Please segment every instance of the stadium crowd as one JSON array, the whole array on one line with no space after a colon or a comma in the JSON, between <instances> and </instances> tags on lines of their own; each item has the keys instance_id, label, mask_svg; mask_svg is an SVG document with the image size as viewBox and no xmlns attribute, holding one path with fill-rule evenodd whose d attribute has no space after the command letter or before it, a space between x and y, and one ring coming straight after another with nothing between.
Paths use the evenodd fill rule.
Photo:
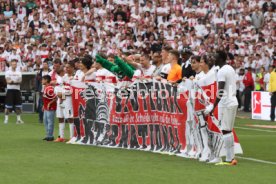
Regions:
<instances>
[{"instance_id":1,"label":"stadium crowd","mask_svg":"<svg viewBox=\"0 0 276 184\"><path fill-rule=\"evenodd\" d=\"M53 61L60 59L62 65L75 59L90 55L94 58L98 52L104 53L110 58L121 54L136 55L139 62L139 54L149 54L151 60L160 57L161 48L168 45L180 53L179 62L183 68L182 77L189 77L185 68L189 63L191 54L200 56L216 50L226 50L228 54L228 63L236 69L237 76L239 107L244 106L244 111L250 111L250 96L252 90L267 90L269 75L276 63L275 58L275 41L276 37L275 23L276 19L275 12L276 4L271 0L164 0L29 0L0 0L0 71L7 71L12 60L17 60L17 70L24 72L38 72L38 92L41 88L41 77L53 71L55 65ZM244 103L241 102L241 96L245 96Z\"/></svg>"},{"instance_id":2,"label":"stadium crowd","mask_svg":"<svg viewBox=\"0 0 276 184\"><path fill-rule=\"evenodd\" d=\"M191 126L201 137L198 142L187 147L191 152L196 145L199 160L205 162L218 163L222 161L209 146L210 135L208 133L207 124L204 117L214 114L218 105L219 111L218 117L222 124L221 131L225 146L227 165L236 165L234 150L234 136L233 131L237 108L250 113L251 95L252 90L272 92L271 101L271 121L275 121L276 93L276 58L275 45L276 33L275 26L276 18L275 14L276 4L271 0L156 0L21 0L0 0L0 72L5 72L7 87L5 117L4 123L8 124L8 116L13 107L17 115L17 124L25 123L21 120L21 100L20 85L22 81L22 72L36 72L36 90L40 93L39 120L45 124L46 136L43 140L54 141L54 124L55 114L59 121L59 135L55 142L65 142L65 122L69 122L70 143L80 141L84 144L93 144L95 139L91 137L92 123L84 121L85 136L81 138L80 129L80 120L74 112L73 98L70 89L74 81L111 83L119 89L129 90L129 85L136 80L156 79L176 85L188 78L199 82L211 76L216 76L218 91L223 90L217 96L202 109L197 109L197 103L187 111L191 112L195 111L199 122L196 126ZM178 152L176 148L170 149L166 144L161 151ZM98 130L103 123L96 121L96 117L92 117ZM128 137L123 124L121 130L122 137ZM125 140L121 139L118 147L127 147ZM103 140L96 137L97 144L104 144ZM116 142L109 140L108 144L116 147ZM144 141L140 149L148 148ZM152 150L160 150L161 146L155 148L151 146ZM191 140L197 135L189 135Z\"/></svg>"}]
</instances>

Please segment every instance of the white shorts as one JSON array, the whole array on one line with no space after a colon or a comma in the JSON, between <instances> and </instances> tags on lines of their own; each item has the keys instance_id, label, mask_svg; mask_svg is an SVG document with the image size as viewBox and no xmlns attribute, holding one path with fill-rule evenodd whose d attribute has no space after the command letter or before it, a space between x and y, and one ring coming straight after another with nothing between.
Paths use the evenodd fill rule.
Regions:
<instances>
[{"instance_id":1,"label":"white shorts","mask_svg":"<svg viewBox=\"0 0 276 184\"><path fill-rule=\"evenodd\" d=\"M234 127L234 124L236 116L238 106L232 106L230 107L219 107L218 117L221 122L221 130L230 131L232 131Z\"/></svg>"},{"instance_id":2,"label":"white shorts","mask_svg":"<svg viewBox=\"0 0 276 184\"><path fill-rule=\"evenodd\" d=\"M57 118L62 118L66 119L73 118L74 115L73 110L72 101L71 99L67 99L62 103L62 107L59 103L59 101L58 101L56 114Z\"/></svg>"}]
</instances>

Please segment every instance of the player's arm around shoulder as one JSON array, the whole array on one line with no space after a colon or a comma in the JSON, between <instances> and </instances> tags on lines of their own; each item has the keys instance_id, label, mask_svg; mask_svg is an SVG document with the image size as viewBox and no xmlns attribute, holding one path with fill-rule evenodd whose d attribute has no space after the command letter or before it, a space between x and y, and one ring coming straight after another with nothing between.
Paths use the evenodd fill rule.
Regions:
<instances>
[{"instance_id":1,"label":"player's arm around shoulder","mask_svg":"<svg viewBox=\"0 0 276 184\"><path fill-rule=\"evenodd\" d=\"M11 78L11 74L9 70L5 72L5 75L6 83L9 84L12 82Z\"/></svg>"}]
</instances>

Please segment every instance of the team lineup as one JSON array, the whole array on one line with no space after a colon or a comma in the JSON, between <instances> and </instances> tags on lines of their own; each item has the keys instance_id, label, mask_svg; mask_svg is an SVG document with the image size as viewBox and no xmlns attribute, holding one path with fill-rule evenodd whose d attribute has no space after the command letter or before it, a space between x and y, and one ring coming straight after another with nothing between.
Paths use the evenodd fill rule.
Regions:
<instances>
[{"instance_id":1,"label":"team lineup","mask_svg":"<svg viewBox=\"0 0 276 184\"><path fill-rule=\"evenodd\" d=\"M169 47L164 47L161 53L155 53L151 59L149 55L123 55L106 58L103 54L98 54L94 63L91 56L87 55L83 58L71 60L63 66L59 59L54 60L53 70L42 77L43 91L42 89L43 99L44 119L46 137L42 140L58 142L66 142L65 133L65 121L69 124L69 143L107 145L127 148L129 143L130 148L148 149L148 143L150 151L175 153L187 157L197 158L202 162L213 163L219 165L236 165L234 145L234 136L233 131L238 104L236 97L236 85L234 69L226 63L227 55L223 51L219 51L201 56L191 56L181 67L178 63L179 57L178 52ZM109 85L114 88L115 100L108 100L107 92L92 85L78 94L86 101L85 108L75 104L77 95L72 94L72 81L78 81L82 84L104 83L107 87ZM21 96L16 93L20 90L21 75L16 68L16 62L12 62L12 67L6 75L8 86L8 95ZM180 114L187 113L187 119L184 130L177 128L177 124L181 124L177 118L155 114L142 115L138 113L141 108L152 111L163 111L170 114ZM8 117L9 111L13 106L18 107L17 114L17 123L23 123L20 117L20 101L7 101L6 108L5 123L8 123ZM185 104L187 109L183 111L178 99L179 93L184 88L188 91ZM115 103L115 113L137 112L135 116L121 118L111 115L110 111ZM221 134L210 131L210 117L215 118ZM181 153L181 136L179 131L185 131L185 152ZM55 116L59 122L58 138L54 140L54 124ZM122 123L127 122L160 122L160 124L128 125ZM220 157L222 148L226 158L223 163ZM108 123L111 117L113 122L118 122L120 126ZM148 91L152 94L147 98L142 98ZM188 68L186 73L182 73L182 67ZM170 120L172 125L163 125ZM141 137L141 146L136 135ZM205 86L213 87L209 89L203 88ZM117 140L119 134L121 139Z\"/></svg>"}]
</instances>

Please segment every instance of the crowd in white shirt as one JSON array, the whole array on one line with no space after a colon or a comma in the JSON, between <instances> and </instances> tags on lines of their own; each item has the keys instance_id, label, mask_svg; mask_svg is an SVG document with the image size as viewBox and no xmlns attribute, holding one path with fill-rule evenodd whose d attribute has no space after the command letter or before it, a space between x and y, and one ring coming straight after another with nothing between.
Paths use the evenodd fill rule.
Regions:
<instances>
[{"instance_id":1,"label":"crowd in white shirt","mask_svg":"<svg viewBox=\"0 0 276 184\"><path fill-rule=\"evenodd\" d=\"M275 3L271 0L180 0L24 0L4 1L0 0L0 71L6 71L11 60L16 59L18 63L18 69L25 72L38 71L42 68L43 62L47 59L51 70L52 61L59 57L63 63L88 54L94 58L99 51L110 55L116 55L120 53L141 54L146 53L152 56L154 52L161 50L162 46L167 45L181 52L188 49L196 55L201 55L205 53L224 48L228 53L230 64L236 68L238 74L239 68L254 68L257 74L263 66L267 74L270 65L275 65L275 43L276 35L275 24L276 20L275 11Z\"/></svg>"}]
</instances>

